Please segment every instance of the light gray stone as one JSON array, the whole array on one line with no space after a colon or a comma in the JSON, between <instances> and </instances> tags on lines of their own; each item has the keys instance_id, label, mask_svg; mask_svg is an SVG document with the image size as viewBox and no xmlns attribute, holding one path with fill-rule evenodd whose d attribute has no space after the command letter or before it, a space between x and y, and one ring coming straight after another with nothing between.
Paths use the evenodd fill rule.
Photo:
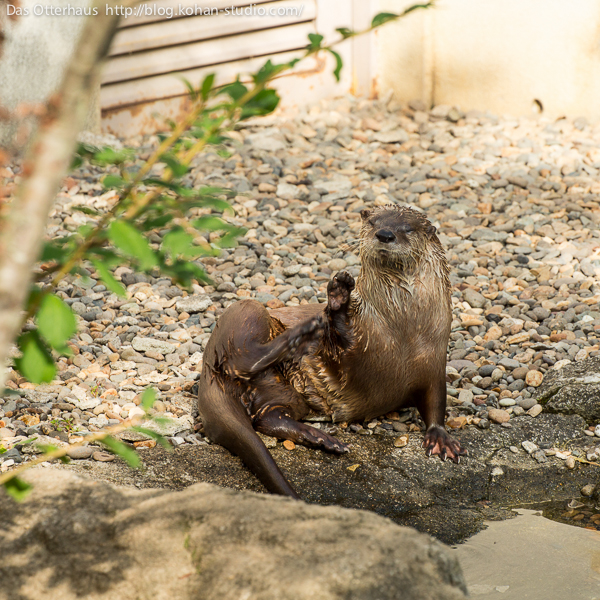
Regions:
<instances>
[{"instance_id":1,"label":"light gray stone","mask_svg":"<svg viewBox=\"0 0 600 600\"><path fill-rule=\"evenodd\" d=\"M142 352L158 352L165 355L173 353L178 346L165 341L152 338L135 337L132 341L132 345L135 350Z\"/></svg>"},{"instance_id":2,"label":"light gray stone","mask_svg":"<svg viewBox=\"0 0 600 600\"><path fill-rule=\"evenodd\" d=\"M209 295L195 295L184 298L176 302L176 307L179 312L185 312L192 314L206 311L213 303Z\"/></svg>"},{"instance_id":3,"label":"light gray stone","mask_svg":"<svg viewBox=\"0 0 600 600\"><path fill-rule=\"evenodd\" d=\"M50 579L63 600L127 600L139 598L175 598L289 600L393 600L400 596L405 600L458 600L466 597L466 586L457 558L440 542L370 512L333 507L323 507L273 496L222 489L208 484L196 484L182 491L117 489L105 484L82 479L61 471L44 469L30 472L24 477L35 487L27 500L17 505L0 491L0 519L9 529L0 542L2 561L2 586L4 590L25 590L31 598L50 598L48 583ZM88 555L93 546L93 569L83 557Z\"/></svg>"}]
</instances>

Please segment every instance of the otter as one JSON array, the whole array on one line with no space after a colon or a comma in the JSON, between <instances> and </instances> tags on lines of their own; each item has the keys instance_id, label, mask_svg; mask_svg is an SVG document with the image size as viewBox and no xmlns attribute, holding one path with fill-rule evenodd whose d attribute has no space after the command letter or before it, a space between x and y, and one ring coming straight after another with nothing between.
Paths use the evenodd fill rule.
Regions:
<instances>
[{"instance_id":1,"label":"otter","mask_svg":"<svg viewBox=\"0 0 600 600\"><path fill-rule=\"evenodd\" d=\"M445 430L446 387L445 366L452 317L448 264L435 228L423 214L411 208L389 205L361 211L362 221L359 244L361 271L355 282L349 272L338 272L327 285L327 304L312 304L269 310L255 300L241 300L227 309L218 321L205 349L202 373L198 385L198 408L206 436L239 456L270 492L298 498L256 432L335 453L347 452L350 447L325 432L299 421L311 413L330 415L334 422L350 422L374 418L409 406L417 408L426 425L423 445L427 453L457 462L468 453Z\"/></svg>"}]
</instances>

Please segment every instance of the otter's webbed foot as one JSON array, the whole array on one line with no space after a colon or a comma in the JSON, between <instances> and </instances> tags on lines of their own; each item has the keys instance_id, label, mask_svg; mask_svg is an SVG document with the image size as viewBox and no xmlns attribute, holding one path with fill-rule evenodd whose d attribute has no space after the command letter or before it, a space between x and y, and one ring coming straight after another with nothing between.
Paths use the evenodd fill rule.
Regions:
<instances>
[{"instance_id":1,"label":"otter's webbed foot","mask_svg":"<svg viewBox=\"0 0 600 600\"><path fill-rule=\"evenodd\" d=\"M316 428L297 421L289 416L282 407L267 407L254 417L254 428L263 434L282 439L287 439L299 444L337 454L341 454L349 451L348 445L343 443L336 438Z\"/></svg>"},{"instance_id":2,"label":"otter's webbed foot","mask_svg":"<svg viewBox=\"0 0 600 600\"><path fill-rule=\"evenodd\" d=\"M323 333L325 325L325 320L321 314L306 321L287 331L283 335L288 335L288 347L291 352L296 352L299 350L301 354L306 346L320 339Z\"/></svg>"},{"instance_id":3,"label":"otter's webbed foot","mask_svg":"<svg viewBox=\"0 0 600 600\"><path fill-rule=\"evenodd\" d=\"M423 446L426 450L427 456L435 455L439 455L443 462L448 458L459 464L461 457L467 456L467 450L462 448L459 442L450 436L444 428L436 425L430 426L425 435Z\"/></svg>"},{"instance_id":4,"label":"otter's webbed foot","mask_svg":"<svg viewBox=\"0 0 600 600\"><path fill-rule=\"evenodd\" d=\"M267 344L256 351L262 354L257 360L254 360L248 368L243 370L250 376L253 376L277 363L299 354L305 354L311 344L319 340L323 333L325 326L325 321L323 315L319 315L285 331Z\"/></svg>"},{"instance_id":5,"label":"otter's webbed foot","mask_svg":"<svg viewBox=\"0 0 600 600\"><path fill-rule=\"evenodd\" d=\"M339 271L329 282L327 288L328 303L327 307L330 311L337 312L348 307L351 293L355 286L354 278L347 271Z\"/></svg>"}]
</instances>

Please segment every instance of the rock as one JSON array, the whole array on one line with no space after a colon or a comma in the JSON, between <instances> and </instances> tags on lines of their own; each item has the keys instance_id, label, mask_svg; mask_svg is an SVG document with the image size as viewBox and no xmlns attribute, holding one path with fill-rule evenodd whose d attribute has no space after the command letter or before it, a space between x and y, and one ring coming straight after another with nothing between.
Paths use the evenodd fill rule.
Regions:
<instances>
[{"instance_id":1,"label":"rock","mask_svg":"<svg viewBox=\"0 0 600 600\"><path fill-rule=\"evenodd\" d=\"M190 415L185 415L181 417L169 419L167 423L159 423L152 421L145 422L143 426L147 429L160 433L165 436L173 436L185 430L192 429L194 424L193 419Z\"/></svg>"},{"instance_id":2,"label":"rock","mask_svg":"<svg viewBox=\"0 0 600 600\"><path fill-rule=\"evenodd\" d=\"M191 314L201 313L207 310L213 303L212 299L208 295L202 294L200 295L192 295L177 301L176 303L176 307L179 312L185 312Z\"/></svg>"},{"instance_id":3,"label":"rock","mask_svg":"<svg viewBox=\"0 0 600 600\"><path fill-rule=\"evenodd\" d=\"M567 365L560 370L552 370L547 372L539 389L538 403L542 404L546 411L567 414L577 414L581 416L590 424L597 424L600 420L600 403L597 399L600 395L600 358L595 357L587 359L581 362Z\"/></svg>"},{"instance_id":4,"label":"rock","mask_svg":"<svg viewBox=\"0 0 600 600\"><path fill-rule=\"evenodd\" d=\"M540 448L537 445L532 442L528 441L522 441L521 445L525 451L529 454L532 454Z\"/></svg>"},{"instance_id":5,"label":"rock","mask_svg":"<svg viewBox=\"0 0 600 600\"><path fill-rule=\"evenodd\" d=\"M527 414L532 417L536 417L542 412L543 408L540 404L535 404L532 408L527 411Z\"/></svg>"},{"instance_id":6,"label":"rock","mask_svg":"<svg viewBox=\"0 0 600 600\"><path fill-rule=\"evenodd\" d=\"M37 470L24 476L35 487L27 500L17 505L5 496L0 503L0 519L11 532L0 541L2 589L27 589L32 598L48 597L48 576L61 589L61 599L95 598L116 599L143 598L258 598L262 600L332 600L353 597L358 589L362 600L383 600L397 598L399 589L406 600L434 597L438 600L456 600L466 597L466 585L457 560L445 546L430 537L399 526L382 517L368 512L305 504L278 497L222 489L208 484L196 484L182 491L118 489L58 471ZM94 546L93 568L84 559ZM19 567L25 560L29 567L25 572Z\"/></svg>"},{"instance_id":7,"label":"rock","mask_svg":"<svg viewBox=\"0 0 600 600\"><path fill-rule=\"evenodd\" d=\"M94 448L89 446L78 446L69 448L67 452L67 456L72 459L86 459L91 457L94 452Z\"/></svg>"},{"instance_id":8,"label":"rock","mask_svg":"<svg viewBox=\"0 0 600 600\"><path fill-rule=\"evenodd\" d=\"M523 399L518 401L518 405L522 408L526 410L528 410L535 406L537 403L535 399L533 398L525 398Z\"/></svg>"},{"instance_id":9,"label":"rock","mask_svg":"<svg viewBox=\"0 0 600 600\"><path fill-rule=\"evenodd\" d=\"M466 302L473 308L481 308L485 305L486 301L484 296L478 292L470 288L466 288L463 292L463 296Z\"/></svg>"},{"instance_id":10,"label":"rock","mask_svg":"<svg viewBox=\"0 0 600 600\"><path fill-rule=\"evenodd\" d=\"M398 448L400 448L405 447L408 443L409 439L407 435L402 435L395 438L394 439L394 446Z\"/></svg>"},{"instance_id":11,"label":"rock","mask_svg":"<svg viewBox=\"0 0 600 600\"><path fill-rule=\"evenodd\" d=\"M40 419L38 415L28 414L19 417L17 420L22 422L25 426L30 427L32 427L39 424L40 423Z\"/></svg>"},{"instance_id":12,"label":"rock","mask_svg":"<svg viewBox=\"0 0 600 600\"><path fill-rule=\"evenodd\" d=\"M340 176L327 180L318 180L314 182L314 187L324 190L330 194L337 194L341 197L347 197L352 189L352 183L347 177Z\"/></svg>"},{"instance_id":13,"label":"rock","mask_svg":"<svg viewBox=\"0 0 600 600\"><path fill-rule=\"evenodd\" d=\"M285 183L280 183L277 187L276 192L277 196L286 200L292 200L298 197L298 192L299 194L298 188L296 185Z\"/></svg>"},{"instance_id":14,"label":"rock","mask_svg":"<svg viewBox=\"0 0 600 600\"><path fill-rule=\"evenodd\" d=\"M528 386L538 387L542 384L544 375L540 372L535 370L529 370L525 378L525 381Z\"/></svg>"},{"instance_id":15,"label":"rock","mask_svg":"<svg viewBox=\"0 0 600 600\"><path fill-rule=\"evenodd\" d=\"M268 152L276 152L285 148L285 144L281 141L267 134L261 133L252 135L247 138L254 149L261 150Z\"/></svg>"},{"instance_id":16,"label":"rock","mask_svg":"<svg viewBox=\"0 0 600 600\"><path fill-rule=\"evenodd\" d=\"M165 355L173 353L177 347L176 345L162 340L151 338L135 337L132 341L132 345L134 349L140 352L158 352Z\"/></svg>"},{"instance_id":17,"label":"rock","mask_svg":"<svg viewBox=\"0 0 600 600\"><path fill-rule=\"evenodd\" d=\"M108 452L100 451L95 451L92 455L93 460L100 462L111 462L115 460L115 455Z\"/></svg>"},{"instance_id":18,"label":"rock","mask_svg":"<svg viewBox=\"0 0 600 600\"><path fill-rule=\"evenodd\" d=\"M374 140L379 142L388 144L391 143L404 143L409 140L409 136L407 132L401 129L396 129L391 131L381 132L376 133L372 136Z\"/></svg>"},{"instance_id":19,"label":"rock","mask_svg":"<svg viewBox=\"0 0 600 600\"><path fill-rule=\"evenodd\" d=\"M44 435L36 435L35 443L23 445L20 450L24 454L42 454L47 451L44 448L48 446L52 446L58 448L64 448L68 446L68 444L56 438ZM64 438L67 439L66 433Z\"/></svg>"},{"instance_id":20,"label":"rock","mask_svg":"<svg viewBox=\"0 0 600 600\"><path fill-rule=\"evenodd\" d=\"M593 484L588 484L581 488L581 495L586 497L590 497L594 493L596 486Z\"/></svg>"},{"instance_id":21,"label":"rock","mask_svg":"<svg viewBox=\"0 0 600 600\"><path fill-rule=\"evenodd\" d=\"M76 385L72 387L71 394L75 397L71 399L74 405L81 410L89 410L94 408L100 405L102 401L98 396L94 396L90 395L86 389Z\"/></svg>"},{"instance_id":22,"label":"rock","mask_svg":"<svg viewBox=\"0 0 600 600\"><path fill-rule=\"evenodd\" d=\"M502 358L499 362L499 365L511 370L514 369L518 368L520 365L519 361L504 357L506 358Z\"/></svg>"},{"instance_id":23,"label":"rock","mask_svg":"<svg viewBox=\"0 0 600 600\"><path fill-rule=\"evenodd\" d=\"M509 413L504 410L500 409L490 408L488 412L488 416L489 420L493 422L498 424L507 423L510 419Z\"/></svg>"},{"instance_id":24,"label":"rock","mask_svg":"<svg viewBox=\"0 0 600 600\"><path fill-rule=\"evenodd\" d=\"M446 421L446 425L451 429L462 429L467 423L467 418L464 416L459 416L457 417L449 417Z\"/></svg>"},{"instance_id":25,"label":"rock","mask_svg":"<svg viewBox=\"0 0 600 600\"><path fill-rule=\"evenodd\" d=\"M466 360L452 360L447 363L447 365L459 371L467 367L474 370L476 369L476 365L472 361Z\"/></svg>"},{"instance_id":26,"label":"rock","mask_svg":"<svg viewBox=\"0 0 600 600\"><path fill-rule=\"evenodd\" d=\"M15 437L15 432L12 430L6 427L0 427L0 440L7 439L9 439Z\"/></svg>"},{"instance_id":27,"label":"rock","mask_svg":"<svg viewBox=\"0 0 600 600\"><path fill-rule=\"evenodd\" d=\"M572 470L575 468L576 464L574 457L570 456L568 456L565 461L565 466L566 464L567 469Z\"/></svg>"},{"instance_id":28,"label":"rock","mask_svg":"<svg viewBox=\"0 0 600 600\"><path fill-rule=\"evenodd\" d=\"M484 337L485 342L486 341L492 341L497 340L501 338L503 334L502 329L496 325L493 325L487 332Z\"/></svg>"},{"instance_id":29,"label":"rock","mask_svg":"<svg viewBox=\"0 0 600 600\"><path fill-rule=\"evenodd\" d=\"M132 443L140 441L147 441L153 438L143 433L132 430L127 430L115 435L120 440Z\"/></svg>"},{"instance_id":30,"label":"rock","mask_svg":"<svg viewBox=\"0 0 600 600\"><path fill-rule=\"evenodd\" d=\"M459 391L458 401L461 403L468 402L472 402L473 400L473 392L470 390L466 390L464 389Z\"/></svg>"}]
</instances>

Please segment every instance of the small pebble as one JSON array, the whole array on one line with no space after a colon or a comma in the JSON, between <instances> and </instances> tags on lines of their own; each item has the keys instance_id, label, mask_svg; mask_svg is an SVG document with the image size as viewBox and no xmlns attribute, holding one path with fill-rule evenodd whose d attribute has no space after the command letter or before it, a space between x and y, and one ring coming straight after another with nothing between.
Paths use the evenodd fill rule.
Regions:
<instances>
[{"instance_id":1,"label":"small pebble","mask_svg":"<svg viewBox=\"0 0 600 600\"><path fill-rule=\"evenodd\" d=\"M111 462L115 460L115 455L107 452L101 451L95 451L92 455L93 460L101 462Z\"/></svg>"}]
</instances>

